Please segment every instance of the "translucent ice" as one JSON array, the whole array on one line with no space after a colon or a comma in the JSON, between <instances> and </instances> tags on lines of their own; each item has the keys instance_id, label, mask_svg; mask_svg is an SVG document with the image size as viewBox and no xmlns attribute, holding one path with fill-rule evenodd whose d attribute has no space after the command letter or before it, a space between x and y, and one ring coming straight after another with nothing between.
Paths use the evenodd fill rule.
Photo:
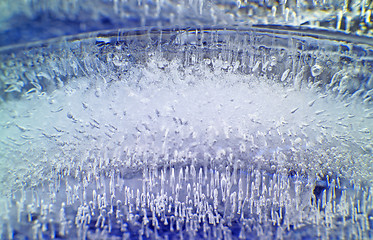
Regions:
<instances>
[{"instance_id":1,"label":"translucent ice","mask_svg":"<svg viewBox=\"0 0 373 240\"><path fill-rule=\"evenodd\" d=\"M366 238L372 234L372 138L373 118L369 69L365 64L351 72L348 63L331 64L333 51L326 47L330 53L317 55L317 60L307 58L312 53L314 46L302 51L292 47L287 50L264 43L253 44L254 38L263 39L266 35L255 34L231 35L185 30L168 38L167 33L145 35L146 41L142 42L141 33L114 43L107 39L104 45L100 42L70 42L57 53L34 55L29 58L2 54L9 64L1 69L1 79L13 79L1 83L0 137L1 157L1 190L4 196L1 203L1 237L6 238L63 238L94 239L178 237L201 238L288 238L294 237L331 238L338 236ZM6 91L12 85L19 85L19 91Z\"/></svg>"}]
</instances>

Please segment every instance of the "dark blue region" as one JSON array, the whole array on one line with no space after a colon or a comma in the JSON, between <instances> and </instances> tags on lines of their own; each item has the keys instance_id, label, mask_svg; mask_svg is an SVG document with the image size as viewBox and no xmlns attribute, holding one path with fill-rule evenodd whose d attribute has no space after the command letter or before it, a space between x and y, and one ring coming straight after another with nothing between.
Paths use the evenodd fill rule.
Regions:
<instances>
[{"instance_id":1,"label":"dark blue region","mask_svg":"<svg viewBox=\"0 0 373 240\"><path fill-rule=\"evenodd\" d=\"M114 18L110 18L106 16L99 17L98 20L89 19L85 20L79 20L59 19L48 14L41 14L31 19L24 16L13 16L7 23L12 27L0 33L0 46L27 43L59 37L63 36L95 31L102 30L106 30L116 28L124 28L139 27L140 23L140 18L128 18L124 20L119 20Z\"/></svg>"}]
</instances>

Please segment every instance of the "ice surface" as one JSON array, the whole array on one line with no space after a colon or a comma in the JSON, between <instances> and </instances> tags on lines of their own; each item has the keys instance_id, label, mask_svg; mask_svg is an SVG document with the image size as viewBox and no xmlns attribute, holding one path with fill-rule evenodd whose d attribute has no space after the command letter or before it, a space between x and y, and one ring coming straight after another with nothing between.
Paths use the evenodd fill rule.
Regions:
<instances>
[{"instance_id":1,"label":"ice surface","mask_svg":"<svg viewBox=\"0 0 373 240\"><path fill-rule=\"evenodd\" d=\"M294 0L275 1L271 0L265 1L240 0L236 1L228 0L184 0L180 1L164 0L89 0L1 0L0 5L0 46L37 41L51 38L93 31L121 28L155 27L193 26L243 26L275 24L277 29L283 26L300 26L321 29L330 29L348 33L354 33L358 35L373 36L373 26L372 21L373 7L370 1L363 0L339 1L326 0L322 1Z\"/></svg>"},{"instance_id":2,"label":"ice surface","mask_svg":"<svg viewBox=\"0 0 373 240\"><path fill-rule=\"evenodd\" d=\"M236 239L265 238L369 238L372 233L372 137L373 121L371 71L369 59L371 52L339 45L318 45L294 38L278 38L248 31L244 34L208 31L204 33L190 30L170 34L166 31L155 34L127 36L114 42L110 36L60 43L55 47L33 47L10 54L2 54L0 128L2 210L1 215L1 236L5 239L18 238L107 239L130 238L231 238Z\"/></svg>"}]
</instances>

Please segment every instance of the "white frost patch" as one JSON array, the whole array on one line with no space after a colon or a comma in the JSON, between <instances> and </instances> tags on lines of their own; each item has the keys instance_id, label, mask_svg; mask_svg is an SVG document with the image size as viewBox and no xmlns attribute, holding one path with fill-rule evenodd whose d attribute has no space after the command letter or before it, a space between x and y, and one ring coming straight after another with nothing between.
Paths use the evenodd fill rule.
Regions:
<instances>
[{"instance_id":1,"label":"white frost patch","mask_svg":"<svg viewBox=\"0 0 373 240\"><path fill-rule=\"evenodd\" d=\"M340 173L348 173L350 177L370 178L371 172L373 118L363 117L371 114L372 109L366 109L355 103L348 104L310 89L297 90L284 87L264 79L211 69L204 65L182 68L175 61L159 68L155 59L149 61L147 67L133 67L128 74L107 83L99 76L89 78L71 79L70 84L51 94L24 100L4 103L0 111L0 128L1 166L2 190L23 185L34 185L49 177L51 169L70 171L94 171L98 168L120 166L137 170L146 163L157 164L191 161L204 162L206 157L214 162L239 160L244 163L263 161L275 170L278 165L319 172L325 170ZM288 159L280 160L284 153Z\"/></svg>"}]
</instances>

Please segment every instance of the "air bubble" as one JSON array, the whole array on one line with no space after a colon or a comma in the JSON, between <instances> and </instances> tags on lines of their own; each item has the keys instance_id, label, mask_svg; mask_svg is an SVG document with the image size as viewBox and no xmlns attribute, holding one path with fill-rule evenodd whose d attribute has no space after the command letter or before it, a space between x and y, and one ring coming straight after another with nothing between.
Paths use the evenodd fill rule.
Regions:
<instances>
[{"instance_id":1,"label":"air bubble","mask_svg":"<svg viewBox=\"0 0 373 240\"><path fill-rule=\"evenodd\" d=\"M317 65L312 66L311 71L311 73L313 77L317 77L318 76L322 73L323 69L321 66L316 64Z\"/></svg>"}]
</instances>

